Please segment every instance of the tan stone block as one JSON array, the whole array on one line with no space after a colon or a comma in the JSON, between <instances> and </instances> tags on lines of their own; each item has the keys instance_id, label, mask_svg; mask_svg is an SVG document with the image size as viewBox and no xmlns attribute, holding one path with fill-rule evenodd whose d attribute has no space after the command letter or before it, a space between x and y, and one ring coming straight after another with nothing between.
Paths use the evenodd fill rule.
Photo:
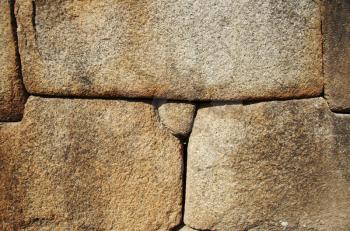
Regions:
<instances>
[{"instance_id":1,"label":"tan stone block","mask_svg":"<svg viewBox=\"0 0 350 231\"><path fill-rule=\"evenodd\" d=\"M22 59L24 80L27 88L31 93L55 95L99 96L155 97L171 99L203 100L224 99L259 99L284 98L320 95L323 89L321 43L321 28L320 7L317 1L309 0L290 1L278 0L269 1L225 0L202 1L126 0L119 1L107 0L78 1L68 0L61 1L17 0L17 9L19 46Z\"/></svg>"},{"instance_id":2,"label":"tan stone block","mask_svg":"<svg viewBox=\"0 0 350 231\"><path fill-rule=\"evenodd\" d=\"M11 16L11 10L10 1L4 0L0 0L0 121L12 121L19 120L22 116L23 111L26 98L23 88L22 82L20 78L20 73L19 66L17 61L16 52L16 47L14 31L15 30Z\"/></svg>"},{"instance_id":3,"label":"tan stone block","mask_svg":"<svg viewBox=\"0 0 350 231\"><path fill-rule=\"evenodd\" d=\"M51 230L53 226L58 230L168 230L181 222L182 194L182 146L176 138L160 126L152 103L117 100L62 99L30 97L27 104L23 121L15 124L4 124L0 126L0 160L1 166L0 173L1 185L5 188L0 193L0 225L27 230Z\"/></svg>"},{"instance_id":4,"label":"tan stone block","mask_svg":"<svg viewBox=\"0 0 350 231\"><path fill-rule=\"evenodd\" d=\"M187 136L191 131L196 108L195 104L188 102L161 100L157 102L158 106L158 112L161 123L167 128L169 129L172 134L183 137Z\"/></svg>"},{"instance_id":5,"label":"tan stone block","mask_svg":"<svg viewBox=\"0 0 350 231\"><path fill-rule=\"evenodd\" d=\"M350 36L350 1L346 0L333 0L331 1L324 1L324 20L323 24L324 32L324 61L325 83L325 95L332 110L335 111L346 111L350 112Z\"/></svg>"},{"instance_id":6,"label":"tan stone block","mask_svg":"<svg viewBox=\"0 0 350 231\"><path fill-rule=\"evenodd\" d=\"M185 211L185 224L197 229L221 230L225 231L254 229L259 230L350 230L350 224L350 123L350 116L333 116L323 98L265 102L245 105L231 104L199 108L190 138L188 150Z\"/></svg>"}]
</instances>

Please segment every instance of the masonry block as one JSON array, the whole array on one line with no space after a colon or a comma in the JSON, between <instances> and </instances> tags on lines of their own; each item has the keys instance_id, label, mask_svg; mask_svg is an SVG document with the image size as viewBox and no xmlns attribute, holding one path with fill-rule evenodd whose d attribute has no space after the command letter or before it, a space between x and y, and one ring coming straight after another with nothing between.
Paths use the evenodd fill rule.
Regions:
<instances>
[{"instance_id":1,"label":"masonry block","mask_svg":"<svg viewBox=\"0 0 350 231\"><path fill-rule=\"evenodd\" d=\"M178 140L160 126L152 103L117 100L49 99L30 97L27 104L23 121L15 124L4 124L0 126L0 230L169 230L181 222L182 197L182 146Z\"/></svg>"},{"instance_id":2,"label":"masonry block","mask_svg":"<svg viewBox=\"0 0 350 231\"><path fill-rule=\"evenodd\" d=\"M30 93L50 95L93 96L157 97L171 99L204 100L230 100L286 98L321 95L323 88L322 65L322 49L320 4L312 0L287 1L283 0L256 1L238 0L234 1L228 0L199 1L193 0L170 1L158 0L127 0L117 1L111 0L71 1L18 0L16 14L19 22L18 33L25 85Z\"/></svg>"},{"instance_id":3,"label":"masonry block","mask_svg":"<svg viewBox=\"0 0 350 231\"><path fill-rule=\"evenodd\" d=\"M21 119L23 112L26 96L20 74L20 68L17 55L15 38L16 34L13 15L10 3L12 1L4 0L0 0L0 121L15 121Z\"/></svg>"},{"instance_id":4,"label":"masonry block","mask_svg":"<svg viewBox=\"0 0 350 231\"><path fill-rule=\"evenodd\" d=\"M324 98L311 99L265 102L245 105L237 104L225 104L209 107L203 107L198 110L188 147L185 211L185 224L200 230L220 230L224 231L245 230L350 230L350 115L336 116L329 110Z\"/></svg>"},{"instance_id":5,"label":"masonry block","mask_svg":"<svg viewBox=\"0 0 350 231\"><path fill-rule=\"evenodd\" d=\"M350 0L326 0L324 3L324 18L323 22L324 36L324 61L325 83L325 95L332 110L339 112L350 112L350 36Z\"/></svg>"}]
</instances>

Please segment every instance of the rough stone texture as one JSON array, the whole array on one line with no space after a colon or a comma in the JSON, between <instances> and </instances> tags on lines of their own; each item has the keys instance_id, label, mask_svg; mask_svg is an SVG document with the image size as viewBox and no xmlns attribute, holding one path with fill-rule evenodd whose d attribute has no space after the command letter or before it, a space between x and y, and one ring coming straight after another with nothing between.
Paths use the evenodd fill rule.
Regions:
<instances>
[{"instance_id":1,"label":"rough stone texture","mask_svg":"<svg viewBox=\"0 0 350 231\"><path fill-rule=\"evenodd\" d=\"M326 0L324 3L324 21L323 25L324 31L324 60L325 82L325 95L332 110L335 111L346 111L350 112L350 36L350 0Z\"/></svg>"},{"instance_id":2,"label":"rough stone texture","mask_svg":"<svg viewBox=\"0 0 350 231\"><path fill-rule=\"evenodd\" d=\"M350 229L350 115L333 116L323 98L266 102L246 105L234 104L199 108L189 142L187 168L185 215L185 224L197 229L224 230L230 231L235 230L338 230L345 231Z\"/></svg>"},{"instance_id":3,"label":"rough stone texture","mask_svg":"<svg viewBox=\"0 0 350 231\"><path fill-rule=\"evenodd\" d=\"M0 210L0 230L148 230L168 230L181 222L182 187L182 146L176 138L161 127L151 103L126 101L67 99L47 99L30 97L27 104L23 121L19 123L4 124L0 126Z\"/></svg>"},{"instance_id":4,"label":"rough stone texture","mask_svg":"<svg viewBox=\"0 0 350 231\"><path fill-rule=\"evenodd\" d=\"M159 117L162 124L171 131L174 135L179 136L187 136L191 131L196 108L195 104L182 102L163 100L159 102L158 109Z\"/></svg>"},{"instance_id":5,"label":"rough stone texture","mask_svg":"<svg viewBox=\"0 0 350 231\"><path fill-rule=\"evenodd\" d=\"M24 103L26 98L23 89L23 85L19 77L19 67L16 58L16 46L14 34L13 30L14 28L11 16L11 7L8 0L0 0L0 121L13 121L18 120L21 118L24 107Z\"/></svg>"},{"instance_id":6,"label":"rough stone texture","mask_svg":"<svg viewBox=\"0 0 350 231\"><path fill-rule=\"evenodd\" d=\"M189 227L185 226L178 231L195 231L195 230Z\"/></svg>"},{"instance_id":7,"label":"rough stone texture","mask_svg":"<svg viewBox=\"0 0 350 231\"><path fill-rule=\"evenodd\" d=\"M248 99L285 98L318 95L322 92L323 86L322 72L320 11L319 2L312 0L286 1L282 0L255 1L239 0L235 1L227 0L200 1L192 0L173 1L155 0L123 0L119 1L107 0L76 1L70 0L59 1L29 0L18 0L16 13L19 24L19 46L22 59L24 80L28 91L32 93L58 95L99 96L156 97L172 99L202 100L219 99Z\"/></svg>"}]
</instances>

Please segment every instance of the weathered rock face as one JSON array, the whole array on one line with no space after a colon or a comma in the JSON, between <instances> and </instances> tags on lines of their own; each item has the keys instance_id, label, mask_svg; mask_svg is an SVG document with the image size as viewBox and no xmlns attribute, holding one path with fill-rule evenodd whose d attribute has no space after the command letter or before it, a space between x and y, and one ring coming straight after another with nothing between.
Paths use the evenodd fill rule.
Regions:
<instances>
[{"instance_id":1,"label":"weathered rock face","mask_svg":"<svg viewBox=\"0 0 350 231\"><path fill-rule=\"evenodd\" d=\"M133 231L191 231L200 230L233 231L350 231L350 115L331 112L350 113L350 0L254 0L117 0L58 0L0 0L0 231L102 230ZM31 95L22 118L26 93L25 87Z\"/></svg>"},{"instance_id":2,"label":"weathered rock face","mask_svg":"<svg viewBox=\"0 0 350 231\"><path fill-rule=\"evenodd\" d=\"M0 184L3 188L0 192L0 229L43 230L167 230L179 224L181 219L182 183L182 147L178 140L160 127L151 103L116 100L48 99L30 97L26 106L26 111L22 123L0 125Z\"/></svg>"},{"instance_id":3,"label":"weathered rock face","mask_svg":"<svg viewBox=\"0 0 350 231\"><path fill-rule=\"evenodd\" d=\"M13 26L11 16L11 8L8 0L0 0L0 121L13 121L18 120L21 118L24 106L25 96L23 92L23 88L22 83L19 77L19 70L18 64L16 60L16 47L15 40L13 32Z\"/></svg>"},{"instance_id":4,"label":"weathered rock face","mask_svg":"<svg viewBox=\"0 0 350 231\"><path fill-rule=\"evenodd\" d=\"M324 0L325 7L324 22L324 60L325 82L325 94L331 109L335 111L346 111L350 112L350 33L350 0Z\"/></svg>"},{"instance_id":5,"label":"weathered rock face","mask_svg":"<svg viewBox=\"0 0 350 231\"><path fill-rule=\"evenodd\" d=\"M185 224L197 229L224 230L283 230L350 230L350 224L350 116L333 116L322 98L300 100L276 101L245 105L235 104L199 108L189 142L188 152L185 213Z\"/></svg>"},{"instance_id":6,"label":"weathered rock face","mask_svg":"<svg viewBox=\"0 0 350 231\"><path fill-rule=\"evenodd\" d=\"M196 99L200 100L221 99L248 99L285 98L317 95L321 93L323 88L321 61L321 33L319 4L312 0L288 1L281 0L257 1L239 0L235 1L227 0L201 1L190 0L182 1L144 0L140 1L128 0L117 1L107 0L78 1L68 0L61 1L25 0L17 0L17 16L19 24L19 46L22 59L24 80L29 92L53 95L98 96L157 97L176 99Z\"/></svg>"},{"instance_id":7,"label":"weathered rock face","mask_svg":"<svg viewBox=\"0 0 350 231\"><path fill-rule=\"evenodd\" d=\"M169 129L171 133L177 136L183 137L188 135L191 131L196 108L195 104L187 102L182 102L162 100L157 102L158 106L158 112L160 120L164 126Z\"/></svg>"}]
</instances>

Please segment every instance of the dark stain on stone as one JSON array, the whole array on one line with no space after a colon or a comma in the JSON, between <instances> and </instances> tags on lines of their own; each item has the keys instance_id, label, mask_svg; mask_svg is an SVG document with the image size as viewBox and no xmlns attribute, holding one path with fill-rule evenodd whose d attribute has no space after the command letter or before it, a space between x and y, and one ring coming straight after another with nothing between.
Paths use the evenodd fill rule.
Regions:
<instances>
[{"instance_id":1,"label":"dark stain on stone","mask_svg":"<svg viewBox=\"0 0 350 231\"><path fill-rule=\"evenodd\" d=\"M92 84L92 82L90 78L86 76L80 76L79 78L80 82L84 84L86 86L91 86Z\"/></svg>"}]
</instances>

